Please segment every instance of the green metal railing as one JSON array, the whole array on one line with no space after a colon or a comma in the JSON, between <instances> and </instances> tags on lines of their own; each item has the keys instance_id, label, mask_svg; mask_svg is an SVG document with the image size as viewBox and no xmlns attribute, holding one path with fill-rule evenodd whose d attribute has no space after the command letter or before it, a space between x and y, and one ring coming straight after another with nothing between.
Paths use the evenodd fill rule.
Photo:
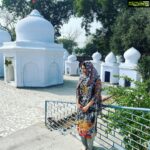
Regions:
<instances>
[{"instance_id":1,"label":"green metal railing","mask_svg":"<svg viewBox=\"0 0 150 150\"><path fill-rule=\"evenodd\" d=\"M98 117L97 122L97 135L95 139L96 143L103 147L103 148L107 150L114 149L114 148L120 150L150 150L150 109L142 108L126 107L122 106L106 105L102 105L102 109L101 113ZM45 101L45 124L51 131L55 130L59 130L62 134L71 133L76 136L78 136L76 129L75 123L76 117L76 104L72 102L54 101Z\"/></svg>"}]
</instances>

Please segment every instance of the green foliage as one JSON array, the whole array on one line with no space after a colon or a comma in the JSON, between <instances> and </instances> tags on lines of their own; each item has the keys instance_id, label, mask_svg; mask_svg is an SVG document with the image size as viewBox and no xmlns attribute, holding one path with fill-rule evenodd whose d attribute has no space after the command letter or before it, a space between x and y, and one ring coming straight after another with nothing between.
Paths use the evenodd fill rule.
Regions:
<instances>
[{"instance_id":1,"label":"green foliage","mask_svg":"<svg viewBox=\"0 0 150 150\"><path fill-rule=\"evenodd\" d=\"M20 17L23 18L28 15L31 11L33 9L37 9L44 17L45 18L50 21L53 25L55 29L56 36L58 36L60 35L59 30L63 23L68 21L70 17L73 13L73 0L65 0L61 1L51 0L52 1L46 0L36 0L36 4L35 2L33 5L32 0L28 1L24 0L2 0L2 4L4 8L5 7L11 12L16 12L16 17Z\"/></svg>"},{"instance_id":2,"label":"green foliage","mask_svg":"<svg viewBox=\"0 0 150 150\"><path fill-rule=\"evenodd\" d=\"M150 80L150 56L146 55L143 55L139 62L138 66L138 70L140 73L144 81L146 80Z\"/></svg>"},{"instance_id":3,"label":"green foliage","mask_svg":"<svg viewBox=\"0 0 150 150\"><path fill-rule=\"evenodd\" d=\"M71 39L62 38L58 40L58 43L62 43L65 49L71 54L74 50L77 45L77 43L75 41Z\"/></svg>"},{"instance_id":4,"label":"green foliage","mask_svg":"<svg viewBox=\"0 0 150 150\"><path fill-rule=\"evenodd\" d=\"M82 49L81 53L85 56L92 56L92 54L96 52L100 52L103 56L107 56L105 55L107 54L109 49L107 49L107 46L109 45L107 45L105 40L104 37L102 37L99 39L93 38L90 42L86 44L86 46Z\"/></svg>"},{"instance_id":5,"label":"green foliage","mask_svg":"<svg viewBox=\"0 0 150 150\"><path fill-rule=\"evenodd\" d=\"M5 59L5 64L7 67L12 64L12 61L7 59Z\"/></svg>"},{"instance_id":6,"label":"green foliage","mask_svg":"<svg viewBox=\"0 0 150 150\"><path fill-rule=\"evenodd\" d=\"M127 0L93 0L75 0L74 2L75 12L79 17L83 16L83 20L82 24L84 28L85 28L87 32L89 32L90 24L93 21L94 17L97 21L101 21L105 29L108 29L108 32L110 32L110 27L113 23L115 20L115 19L119 12L127 6Z\"/></svg>"},{"instance_id":7,"label":"green foliage","mask_svg":"<svg viewBox=\"0 0 150 150\"><path fill-rule=\"evenodd\" d=\"M141 54L148 53L149 53L150 46L149 45L149 34L148 34L150 30L150 11L146 9L140 8L136 9L134 9L132 10L128 9L126 10L118 16L112 28L113 35L111 38L110 46L113 51L118 54L123 54L128 48L133 47L134 47L139 50Z\"/></svg>"},{"instance_id":8,"label":"green foliage","mask_svg":"<svg viewBox=\"0 0 150 150\"><path fill-rule=\"evenodd\" d=\"M123 140L125 145L126 150L132 150L131 146L135 147L140 150L146 150L142 145L141 147L142 143L144 145L145 144L145 140L149 141L150 140L150 136L147 134L150 134L149 125L150 116L150 112L146 112L145 111L144 116L141 111L136 111L126 110L122 109L121 111L120 109L115 111L115 113L112 113L105 117L109 120L109 127L113 128L106 131L111 133L112 129L119 129L120 134L123 136ZM125 76L126 80L129 80L135 84L135 88L127 87L119 87L121 86L116 87L112 87L112 86L107 88L109 96L110 95L112 95L114 100L117 105L123 106L134 107L149 108L150 104L150 94L148 88L149 88L147 82L142 82L136 81L136 82L132 80ZM144 132L139 132L138 129L140 129ZM142 138L140 139L146 139L141 141L138 137ZM141 128L141 124L143 125L142 130ZM138 143L133 142L131 141L135 141Z\"/></svg>"},{"instance_id":9,"label":"green foliage","mask_svg":"<svg viewBox=\"0 0 150 150\"><path fill-rule=\"evenodd\" d=\"M90 49L92 54L93 51L95 51L90 48L95 48L103 52L100 54L105 55L109 50L113 51L116 55L120 54L122 55L125 51L131 47L134 47L139 50L141 54L150 53L149 51L150 47L149 43L150 41L150 13L149 9L141 8L131 8L127 7L127 0L75 0L74 4L75 6L75 12L79 17L83 17L82 24L82 25L85 29L87 31L87 35L90 34L90 25L93 21L95 19L101 22L103 27L98 29L96 33L93 37L95 39L88 44L87 45L84 53L89 52L88 55L90 54L90 51L86 49Z\"/></svg>"}]
</instances>

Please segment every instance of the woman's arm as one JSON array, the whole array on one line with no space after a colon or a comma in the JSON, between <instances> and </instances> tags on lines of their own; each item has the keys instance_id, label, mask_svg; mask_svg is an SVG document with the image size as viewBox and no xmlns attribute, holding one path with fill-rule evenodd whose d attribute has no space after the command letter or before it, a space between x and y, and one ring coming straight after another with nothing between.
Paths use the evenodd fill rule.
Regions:
<instances>
[{"instance_id":1,"label":"woman's arm","mask_svg":"<svg viewBox=\"0 0 150 150\"><path fill-rule=\"evenodd\" d=\"M89 107L93 105L94 103L94 101L92 99L87 105L82 108L82 111L85 112L89 109Z\"/></svg>"}]
</instances>

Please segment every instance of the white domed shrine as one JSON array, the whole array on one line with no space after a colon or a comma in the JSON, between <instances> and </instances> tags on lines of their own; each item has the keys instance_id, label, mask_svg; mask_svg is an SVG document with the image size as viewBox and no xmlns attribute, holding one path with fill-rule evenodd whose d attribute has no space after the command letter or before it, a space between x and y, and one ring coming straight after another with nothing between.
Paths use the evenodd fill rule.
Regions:
<instances>
[{"instance_id":1,"label":"white domed shrine","mask_svg":"<svg viewBox=\"0 0 150 150\"><path fill-rule=\"evenodd\" d=\"M119 69L118 64L116 58L116 56L112 53L114 52L110 52L105 58L105 63L104 61L101 65L101 78L102 82L108 82L113 84L117 84L119 82L117 77L114 77L114 75L119 75Z\"/></svg>"},{"instance_id":2,"label":"white domed shrine","mask_svg":"<svg viewBox=\"0 0 150 150\"><path fill-rule=\"evenodd\" d=\"M65 73L65 62L68 58L69 54L67 50L64 51L63 60L63 73Z\"/></svg>"},{"instance_id":3,"label":"white domed shrine","mask_svg":"<svg viewBox=\"0 0 150 150\"><path fill-rule=\"evenodd\" d=\"M9 33L7 33L9 32L0 27L0 48L3 44L3 42L7 42L11 41L11 37ZM0 77L3 77L4 75L4 63L3 56L3 52L0 52Z\"/></svg>"},{"instance_id":4,"label":"white domed shrine","mask_svg":"<svg viewBox=\"0 0 150 150\"><path fill-rule=\"evenodd\" d=\"M71 54L73 55L68 56L68 58L65 62L65 74L68 75L78 75L79 69L79 61L77 61L77 58L75 54Z\"/></svg>"},{"instance_id":5,"label":"white domed shrine","mask_svg":"<svg viewBox=\"0 0 150 150\"><path fill-rule=\"evenodd\" d=\"M16 33L16 42L10 42L4 43L2 47L0 47L0 51L3 52L4 56L5 65L4 66L4 76L5 82L14 86L19 87L43 87L55 85L63 83L63 59L65 48L64 50L63 45L54 43L54 29L50 22L44 19L41 15L37 10L33 10L26 18L20 20L17 24L15 29Z\"/></svg>"},{"instance_id":6,"label":"white domed shrine","mask_svg":"<svg viewBox=\"0 0 150 150\"><path fill-rule=\"evenodd\" d=\"M93 65L96 69L99 75L101 74L101 59L102 57L100 53L99 52L95 52L92 56L93 61L92 59L91 61Z\"/></svg>"},{"instance_id":7,"label":"white domed shrine","mask_svg":"<svg viewBox=\"0 0 150 150\"><path fill-rule=\"evenodd\" d=\"M138 61L139 60L141 56L140 52L133 47L131 47L131 48L127 50L124 54L125 62L120 64L119 68L119 72L120 76L127 76L132 79L136 81L140 81L141 79L140 75L139 74L136 69L137 69L137 65ZM124 86L130 86L132 87L136 86L134 84L129 82L122 78L120 78L119 81L119 85Z\"/></svg>"},{"instance_id":8,"label":"white domed shrine","mask_svg":"<svg viewBox=\"0 0 150 150\"><path fill-rule=\"evenodd\" d=\"M69 56L68 57L68 61L71 62L75 62L77 59L77 57L73 54Z\"/></svg>"},{"instance_id":9,"label":"white domed shrine","mask_svg":"<svg viewBox=\"0 0 150 150\"><path fill-rule=\"evenodd\" d=\"M15 29L16 33L16 41L21 41L44 42L49 42L54 43L54 28L51 23L47 20L42 17L40 13L36 10L33 10L28 16L23 19L19 21L18 22Z\"/></svg>"}]
</instances>

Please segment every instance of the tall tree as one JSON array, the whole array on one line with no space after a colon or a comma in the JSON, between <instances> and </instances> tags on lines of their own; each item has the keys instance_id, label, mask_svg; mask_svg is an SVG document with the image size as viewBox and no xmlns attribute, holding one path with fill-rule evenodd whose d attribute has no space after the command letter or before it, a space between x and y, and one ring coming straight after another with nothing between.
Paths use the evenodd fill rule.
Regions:
<instances>
[{"instance_id":1,"label":"tall tree","mask_svg":"<svg viewBox=\"0 0 150 150\"><path fill-rule=\"evenodd\" d=\"M128 49L131 47L134 47L141 52L141 54L149 53L150 55L150 44L149 46L150 38L150 12L148 9L138 8L133 11L132 12L128 10L124 11L124 13L121 13L116 20L116 21L113 26L112 31L113 29L113 35L111 38L111 48L115 53L119 53L122 54Z\"/></svg>"},{"instance_id":2,"label":"tall tree","mask_svg":"<svg viewBox=\"0 0 150 150\"><path fill-rule=\"evenodd\" d=\"M3 8L0 8L0 26L5 29L8 30L8 31L11 35L13 41L15 37L14 32L15 34L14 29L14 24L16 23L17 19L15 16L15 12L11 13L5 8L1 9Z\"/></svg>"},{"instance_id":3,"label":"tall tree","mask_svg":"<svg viewBox=\"0 0 150 150\"><path fill-rule=\"evenodd\" d=\"M75 0L74 3L75 11L77 15L77 16L81 17L81 16L83 17L82 26L86 29L87 33L89 30L90 24L95 18L97 21L101 21L102 24L105 29L107 29L107 32L110 32L111 28L110 28L111 26L114 22L118 14L119 13L125 9L127 8L127 0L92 0Z\"/></svg>"},{"instance_id":4,"label":"tall tree","mask_svg":"<svg viewBox=\"0 0 150 150\"><path fill-rule=\"evenodd\" d=\"M76 16L83 17L82 23L82 27L84 27L87 33L87 35L90 34L90 25L93 21L95 19L101 22L103 27L97 30L96 34L93 36L94 38L92 43L94 44L94 48L96 46L99 51L102 51L102 56L103 54L105 55L110 49L110 39L112 35L112 26L114 23L118 15L126 9L127 9L127 0L86 0L75 0L74 4Z\"/></svg>"},{"instance_id":5,"label":"tall tree","mask_svg":"<svg viewBox=\"0 0 150 150\"><path fill-rule=\"evenodd\" d=\"M6 7L10 12L16 12L16 17L18 17L18 16L22 18L29 14L30 13L32 9L37 9L47 20L51 21L51 22L55 28L56 37L57 36L61 35L60 34L59 30L65 21L66 22L67 22L73 13L73 0L60 0L62 1L56 0L28 0L30 1L24 0L2 0L2 7Z\"/></svg>"},{"instance_id":6,"label":"tall tree","mask_svg":"<svg viewBox=\"0 0 150 150\"><path fill-rule=\"evenodd\" d=\"M74 53L74 49L77 47L77 43L72 39L64 38L62 38L58 40L58 43L62 43L65 49L71 54L73 51Z\"/></svg>"}]
</instances>

